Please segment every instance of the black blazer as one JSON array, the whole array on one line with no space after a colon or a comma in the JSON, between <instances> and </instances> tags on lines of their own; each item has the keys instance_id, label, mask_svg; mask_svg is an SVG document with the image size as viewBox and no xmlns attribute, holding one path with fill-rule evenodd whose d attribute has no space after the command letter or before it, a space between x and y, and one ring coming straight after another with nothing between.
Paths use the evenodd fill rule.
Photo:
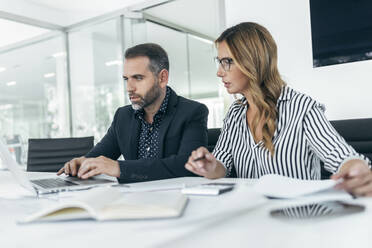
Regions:
<instances>
[{"instance_id":1,"label":"black blazer","mask_svg":"<svg viewBox=\"0 0 372 248\"><path fill-rule=\"evenodd\" d=\"M86 157L93 157L104 156L115 160L119 158L122 153L126 161L119 161L121 176L118 178L120 183L126 183L155 180L178 177L189 176L196 176L184 168L184 166L191 152L198 147L207 145L207 124L208 110L205 105L185 98L178 95L171 89L167 110L165 116L160 125L159 135L160 135L160 159L137 159L137 149L141 123L135 116L134 111L130 105L119 108L116 112L112 123L106 134L102 139L91 151L86 154Z\"/></svg>"}]
</instances>

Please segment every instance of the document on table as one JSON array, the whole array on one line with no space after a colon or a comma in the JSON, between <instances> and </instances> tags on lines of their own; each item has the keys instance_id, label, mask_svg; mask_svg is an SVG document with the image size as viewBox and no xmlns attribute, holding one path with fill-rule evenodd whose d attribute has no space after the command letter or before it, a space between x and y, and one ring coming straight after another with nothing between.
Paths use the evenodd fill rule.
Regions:
<instances>
[{"instance_id":1,"label":"document on table","mask_svg":"<svg viewBox=\"0 0 372 248\"><path fill-rule=\"evenodd\" d=\"M199 177L182 177L180 178L175 178L162 180L158 180L146 182L126 184L122 186L121 185L117 185L121 192L145 192L158 191L175 190L179 190L186 187L197 185L208 182L211 180Z\"/></svg>"},{"instance_id":2,"label":"document on table","mask_svg":"<svg viewBox=\"0 0 372 248\"><path fill-rule=\"evenodd\" d=\"M269 174L261 177L254 186L254 190L259 193L266 196L270 197L279 198L294 198L315 193L327 190L328 191L336 190L333 188L339 181L331 180L304 180L291 178L279 175Z\"/></svg>"}]
</instances>

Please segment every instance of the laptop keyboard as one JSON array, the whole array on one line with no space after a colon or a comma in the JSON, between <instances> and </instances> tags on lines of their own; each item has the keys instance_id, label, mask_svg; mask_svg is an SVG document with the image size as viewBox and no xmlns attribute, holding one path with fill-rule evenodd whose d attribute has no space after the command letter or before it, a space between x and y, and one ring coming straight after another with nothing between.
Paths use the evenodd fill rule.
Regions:
<instances>
[{"instance_id":1,"label":"laptop keyboard","mask_svg":"<svg viewBox=\"0 0 372 248\"><path fill-rule=\"evenodd\" d=\"M31 180L31 182L41 187L46 188L52 188L63 187L68 186L77 185L79 184L71 182L58 178L51 178L49 179L45 179Z\"/></svg>"}]
</instances>

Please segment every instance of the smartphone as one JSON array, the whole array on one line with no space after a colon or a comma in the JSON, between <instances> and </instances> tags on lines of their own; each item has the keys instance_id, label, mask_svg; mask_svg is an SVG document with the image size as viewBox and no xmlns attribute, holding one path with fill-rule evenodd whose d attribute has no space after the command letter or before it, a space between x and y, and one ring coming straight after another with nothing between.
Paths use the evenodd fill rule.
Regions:
<instances>
[{"instance_id":1,"label":"smartphone","mask_svg":"<svg viewBox=\"0 0 372 248\"><path fill-rule=\"evenodd\" d=\"M180 191L184 194L195 195L217 195L233 190L235 184L233 183L205 183L207 184L202 184L194 186L184 188Z\"/></svg>"},{"instance_id":2,"label":"smartphone","mask_svg":"<svg viewBox=\"0 0 372 248\"><path fill-rule=\"evenodd\" d=\"M323 217L332 216L334 217L339 216L357 213L361 212L365 210L365 206L357 204L353 204L341 201L323 201L325 202L314 203L295 206L292 206L271 210L269 214L273 217L283 219L307 219Z\"/></svg>"}]
</instances>

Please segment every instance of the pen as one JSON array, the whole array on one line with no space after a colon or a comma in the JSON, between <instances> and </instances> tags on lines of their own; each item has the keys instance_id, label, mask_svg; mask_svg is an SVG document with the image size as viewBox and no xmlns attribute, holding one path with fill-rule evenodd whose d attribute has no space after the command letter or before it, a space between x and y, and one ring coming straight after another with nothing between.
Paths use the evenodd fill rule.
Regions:
<instances>
[{"instance_id":1,"label":"pen","mask_svg":"<svg viewBox=\"0 0 372 248\"><path fill-rule=\"evenodd\" d=\"M204 154L203 156L197 158L192 161L195 162L206 158Z\"/></svg>"},{"instance_id":2,"label":"pen","mask_svg":"<svg viewBox=\"0 0 372 248\"><path fill-rule=\"evenodd\" d=\"M123 187L130 188L130 186L125 184L112 184L114 185L110 185L110 187Z\"/></svg>"}]
</instances>

